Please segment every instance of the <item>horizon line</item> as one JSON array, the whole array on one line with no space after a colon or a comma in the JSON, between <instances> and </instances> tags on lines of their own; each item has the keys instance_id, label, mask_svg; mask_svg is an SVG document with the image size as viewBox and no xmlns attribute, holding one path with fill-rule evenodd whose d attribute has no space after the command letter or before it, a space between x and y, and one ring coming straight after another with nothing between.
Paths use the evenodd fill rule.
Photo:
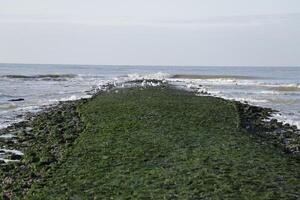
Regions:
<instances>
[{"instance_id":1,"label":"horizon line","mask_svg":"<svg viewBox=\"0 0 300 200\"><path fill-rule=\"evenodd\" d=\"M5 62L0 62L0 65L4 64L13 65L57 65L76 66L118 66L131 67L129 66L136 67L180 67L300 67L300 65L172 65L170 64L166 65L152 64L154 65L148 64L73 64L67 63L69 64L51 63L23 63Z\"/></svg>"}]
</instances>

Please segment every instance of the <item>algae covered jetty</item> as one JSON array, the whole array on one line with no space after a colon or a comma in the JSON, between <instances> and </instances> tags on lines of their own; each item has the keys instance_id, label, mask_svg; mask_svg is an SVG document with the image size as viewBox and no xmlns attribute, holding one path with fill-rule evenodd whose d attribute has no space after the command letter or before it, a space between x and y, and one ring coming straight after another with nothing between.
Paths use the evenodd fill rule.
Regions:
<instances>
[{"instance_id":1,"label":"algae covered jetty","mask_svg":"<svg viewBox=\"0 0 300 200\"><path fill-rule=\"evenodd\" d=\"M99 92L91 98L61 103L27 119L26 121L13 125L1 131L1 135L12 136L0 138L1 146L6 149L16 149L20 151L0 150L7 157L0 165L1 186L0 190L2 199L300 199L300 157L299 153L300 137L297 128L268 119L273 110L248 105L205 95L196 95L192 92L177 89L165 83L160 82L158 87L149 87L111 88L105 92Z\"/></svg>"}]
</instances>

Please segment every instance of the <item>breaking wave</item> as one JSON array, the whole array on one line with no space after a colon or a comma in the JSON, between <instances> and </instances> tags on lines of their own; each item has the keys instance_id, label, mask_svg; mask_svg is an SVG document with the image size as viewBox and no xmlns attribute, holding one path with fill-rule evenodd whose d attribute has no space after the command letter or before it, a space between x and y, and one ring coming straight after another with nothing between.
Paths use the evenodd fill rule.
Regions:
<instances>
[{"instance_id":1,"label":"breaking wave","mask_svg":"<svg viewBox=\"0 0 300 200\"><path fill-rule=\"evenodd\" d=\"M0 109L3 110L13 109L17 108L17 105L13 103L0 103Z\"/></svg>"},{"instance_id":2,"label":"breaking wave","mask_svg":"<svg viewBox=\"0 0 300 200\"><path fill-rule=\"evenodd\" d=\"M300 92L300 84L288 84L284 85L274 86L273 89L277 91L284 92Z\"/></svg>"},{"instance_id":3,"label":"breaking wave","mask_svg":"<svg viewBox=\"0 0 300 200\"><path fill-rule=\"evenodd\" d=\"M300 91L300 87L299 84L287 84L275 82L278 80L264 80L254 77L249 76L203 75L188 75L180 74L174 75L167 73L159 72L157 73L136 73L125 75L113 76L117 78L106 77L108 78L106 79L100 76L85 76L69 74L53 74L26 76L22 75L10 75L0 76L0 78L28 80L49 80L58 81L71 79L69 86L70 87L74 84L72 79L74 78L81 84L87 84L90 90L77 94L77 91L67 90L58 91L56 96L47 99L47 103L52 104L61 101L67 101L90 97L94 91L106 91L113 87L121 88L126 87L130 87L135 85L148 86L158 86L162 83L168 82L167 83L176 87L192 91L200 95L204 95L208 94L224 98L231 99L256 105L265 106L269 106L278 105L283 107L283 110L291 108L295 108L295 102L287 101L281 96L284 94L291 95L289 94L298 95L295 91ZM13 109L17 110L23 106L19 106L17 109L15 104L11 103L0 104L1 113L2 112L7 109L9 113ZM298 125L299 121L288 117L284 120L297 125ZM73 93L75 95L69 95ZM237 85L237 87L232 86ZM34 109L29 109L30 111Z\"/></svg>"},{"instance_id":4,"label":"breaking wave","mask_svg":"<svg viewBox=\"0 0 300 200\"><path fill-rule=\"evenodd\" d=\"M300 92L300 84L298 83L289 84L279 83L272 83L263 81L261 77L245 76L240 76L218 75L195 75L178 74L166 78L168 78L181 81L188 80L199 81L197 82L207 85L234 85L253 86L262 87L270 89L276 91L273 93L280 92ZM267 93L269 92L264 92Z\"/></svg>"},{"instance_id":5,"label":"breaking wave","mask_svg":"<svg viewBox=\"0 0 300 200\"><path fill-rule=\"evenodd\" d=\"M77 75L73 74L44 74L42 75L5 75L1 76L1 78L12 79L32 80L36 80L53 81L62 81L72 79L77 77Z\"/></svg>"},{"instance_id":6,"label":"breaking wave","mask_svg":"<svg viewBox=\"0 0 300 200\"><path fill-rule=\"evenodd\" d=\"M136 73L132 74L128 74L125 78L132 80L136 80L151 79L160 80L168 78L169 78L173 77L169 74L167 73L157 72L159 73L145 74L140 74Z\"/></svg>"},{"instance_id":7,"label":"breaking wave","mask_svg":"<svg viewBox=\"0 0 300 200\"><path fill-rule=\"evenodd\" d=\"M178 75L174 75L170 78L179 79L219 79L223 80L234 79L240 80L255 79L260 79L259 77L245 76L237 76L221 75L196 75L180 74L176 74Z\"/></svg>"}]
</instances>

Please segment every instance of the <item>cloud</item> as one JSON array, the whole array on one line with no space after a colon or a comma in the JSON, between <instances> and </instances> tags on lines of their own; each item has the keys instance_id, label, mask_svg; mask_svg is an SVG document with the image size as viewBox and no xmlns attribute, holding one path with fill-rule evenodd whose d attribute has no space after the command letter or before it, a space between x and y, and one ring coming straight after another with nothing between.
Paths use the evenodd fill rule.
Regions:
<instances>
[{"instance_id":1,"label":"cloud","mask_svg":"<svg viewBox=\"0 0 300 200\"><path fill-rule=\"evenodd\" d=\"M157 23L164 24L185 25L192 25L199 26L203 25L206 26L210 25L211 26L227 26L238 25L242 26L257 25L276 24L280 24L288 22L295 22L300 23L300 13L293 13L291 14L287 14L265 15L257 15L235 16L225 16L215 17L196 19L189 19L179 20L181 19L173 20L165 20L157 21Z\"/></svg>"},{"instance_id":2,"label":"cloud","mask_svg":"<svg viewBox=\"0 0 300 200\"><path fill-rule=\"evenodd\" d=\"M300 24L300 13L290 13L288 14L258 15L230 16L209 17L205 18L197 18L187 19L183 18L171 19L155 19L155 17L150 18L141 18L130 16L87 16L89 17L81 16L80 17L76 16L52 15L34 14L0 14L0 23L55 23L78 24L86 25L103 26L143 26L174 27L178 27L187 26L191 27L214 26L255 26L275 24L280 24L293 23Z\"/></svg>"}]
</instances>

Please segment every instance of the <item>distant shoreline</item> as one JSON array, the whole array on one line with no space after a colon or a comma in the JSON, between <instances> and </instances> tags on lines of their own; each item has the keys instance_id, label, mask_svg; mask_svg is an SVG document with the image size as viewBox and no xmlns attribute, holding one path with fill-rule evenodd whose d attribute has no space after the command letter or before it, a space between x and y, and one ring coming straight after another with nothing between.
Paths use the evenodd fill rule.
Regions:
<instances>
[{"instance_id":1,"label":"distant shoreline","mask_svg":"<svg viewBox=\"0 0 300 200\"><path fill-rule=\"evenodd\" d=\"M111 66L122 67L120 66L129 67L173 67L239 67L237 68L242 67L259 67L257 68L266 67L276 67L274 68L281 67L287 67L296 68L300 67L300 64L299 66L295 66L279 65L278 66L272 65L267 66L261 65L176 65L168 64L170 65L165 65L153 64L155 65L147 64L83 64L72 64L68 63L64 64L54 63L17 63L9 62L7 63L3 62L5 63L0 63L0 65L41 65L39 66L46 65L44 66L55 65L76 66L98 66L102 67L107 66Z\"/></svg>"}]
</instances>

